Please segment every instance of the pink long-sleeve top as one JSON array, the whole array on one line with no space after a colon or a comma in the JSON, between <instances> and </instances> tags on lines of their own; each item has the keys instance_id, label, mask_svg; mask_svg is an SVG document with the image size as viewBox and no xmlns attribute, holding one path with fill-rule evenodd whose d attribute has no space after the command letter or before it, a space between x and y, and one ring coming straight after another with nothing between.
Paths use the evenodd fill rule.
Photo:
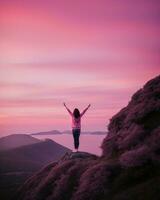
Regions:
<instances>
[{"instance_id":1,"label":"pink long-sleeve top","mask_svg":"<svg viewBox=\"0 0 160 200\"><path fill-rule=\"evenodd\" d=\"M67 108L68 111L72 118L72 129L81 129L81 119L85 112L87 111L88 107L81 113L79 118L75 118L72 112Z\"/></svg>"},{"instance_id":2,"label":"pink long-sleeve top","mask_svg":"<svg viewBox=\"0 0 160 200\"><path fill-rule=\"evenodd\" d=\"M72 113L72 129L81 129L81 115L79 118L75 118Z\"/></svg>"}]
</instances>

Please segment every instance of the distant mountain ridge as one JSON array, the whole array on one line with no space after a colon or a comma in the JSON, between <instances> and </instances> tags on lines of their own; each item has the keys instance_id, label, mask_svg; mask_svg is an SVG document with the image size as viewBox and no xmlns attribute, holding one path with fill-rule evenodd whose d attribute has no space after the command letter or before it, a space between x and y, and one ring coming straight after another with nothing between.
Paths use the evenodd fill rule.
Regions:
<instances>
[{"instance_id":1,"label":"distant mountain ridge","mask_svg":"<svg viewBox=\"0 0 160 200\"><path fill-rule=\"evenodd\" d=\"M81 134L85 134L96 135L107 135L107 132L105 131L81 131ZM62 132L64 134L72 134L72 131L71 130L67 130Z\"/></svg>"},{"instance_id":2,"label":"distant mountain ridge","mask_svg":"<svg viewBox=\"0 0 160 200\"><path fill-rule=\"evenodd\" d=\"M29 135L50 135L65 134L72 134L72 131L70 130L60 131L56 130L53 130L49 131L45 131L36 133L32 133ZM85 134L98 135L105 135L108 133L105 131L82 131L81 134Z\"/></svg>"},{"instance_id":3,"label":"distant mountain ridge","mask_svg":"<svg viewBox=\"0 0 160 200\"><path fill-rule=\"evenodd\" d=\"M36 133L32 133L29 135L52 135L53 133L53 135L57 134L55 135L59 134L63 134L59 131L57 130L53 130L49 131L45 131Z\"/></svg>"},{"instance_id":4,"label":"distant mountain ridge","mask_svg":"<svg viewBox=\"0 0 160 200\"><path fill-rule=\"evenodd\" d=\"M10 135L0 138L0 151L8 150L14 148L15 148L26 145L34 144L40 142L40 140L30 136L31 135L23 134L14 134Z\"/></svg>"}]
</instances>

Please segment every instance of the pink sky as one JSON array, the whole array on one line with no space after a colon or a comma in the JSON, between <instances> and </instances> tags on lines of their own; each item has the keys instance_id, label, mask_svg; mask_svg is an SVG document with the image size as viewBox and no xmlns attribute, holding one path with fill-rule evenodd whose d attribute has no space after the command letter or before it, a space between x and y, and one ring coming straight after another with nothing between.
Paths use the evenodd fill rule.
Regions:
<instances>
[{"instance_id":1,"label":"pink sky","mask_svg":"<svg viewBox=\"0 0 160 200\"><path fill-rule=\"evenodd\" d=\"M147 81L160 73L160 62L159 58L160 48L160 42L159 38L160 32L160 3L156 0L120 0L118 1L98 0L15 0L11 1L7 0L0 0L0 77L0 122L1 130L0 135L15 133L24 133L55 129L63 130L70 129L70 117L65 110L61 103L65 102L72 109L77 106L81 111L90 103L92 106L82 121L83 126L83 130L107 130L107 125L110 118L118 111L128 103L132 94L143 85Z\"/></svg>"}]
</instances>

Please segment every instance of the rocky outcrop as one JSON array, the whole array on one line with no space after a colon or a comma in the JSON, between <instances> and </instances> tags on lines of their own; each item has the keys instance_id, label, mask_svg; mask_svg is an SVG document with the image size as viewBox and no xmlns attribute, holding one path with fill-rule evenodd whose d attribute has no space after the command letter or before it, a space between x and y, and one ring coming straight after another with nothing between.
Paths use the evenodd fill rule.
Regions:
<instances>
[{"instance_id":1,"label":"rocky outcrop","mask_svg":"<svg viewBox=\"0 0 160 200\"><path fill-rule=\"evenodd\" d=\"M85 153L65 155L60 161L51 164L29 179L19 190L15 198L17 200L83 200L133 200L137 199L142 200L160 199L160 191L159 189L160 181L160 113L160 76L148 82L144 87L134 94L129 104L111 119L108 129L109 131L108 136L103 140L102 147L103 152L101 158L93 155L88 155Z\"/></svg>"},{"instance_id":2,"label":"rocky outcrop","mask_svg":"<svg viewBox=\"0 0 160 200\"><path fill-rule=\"evenodd\" d=\"M150 161L160 161L159 153L160 151L160 75L154 79L149 81L146 85L132 96L132 98L127 107L124 108L117 114L111 119L108 129L109 129L108 136L104 140L102 146L103 151L103 155L109 158L110 157L117 156L123 166L138 166L142 164L146 163Z\"/></svg>"},{"instance_id":3,"label":"rocky outcrop","mask_svg":"<svg viewBox=\"0 0 160 200\"><path fill-rule=\"evenodd\" d=\"M16 195L15 199L21 199L25 200L30 199L60 199L58 200L65 199L70 199L74 190L78 187L80 178L81 178L84 173L88 169L90 165L97 163L96 158L97 160L97 156L84 152L79 152L73 153L67 153L57 162L55 162L49 165L43 169L33 177L32 177L23 185L18 194L18 196ZM36 188L36 193L35 190L35 186ZM28 188L26 191L26 187Z\"/></svg>"},{"instance_id":4,"label":"rocky outcrop","mask_svg":"<svg viewBox=\"0 0 160 200\"><path fill-rule=\"evenodd\" d=\"M94 159L95 158L96 160L97 156L96 155L86 152L79 151L77 152L66 152L63 157L58 161L61 162L65 160L71 159L82 158L80 159L92 158Z\"/></svg>"}]
</instances>

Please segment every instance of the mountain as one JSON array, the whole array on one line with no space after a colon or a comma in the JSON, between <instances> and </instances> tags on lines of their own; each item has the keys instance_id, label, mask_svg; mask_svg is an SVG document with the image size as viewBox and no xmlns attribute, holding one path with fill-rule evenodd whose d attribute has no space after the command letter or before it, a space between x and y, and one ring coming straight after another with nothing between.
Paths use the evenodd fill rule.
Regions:
<instances>
[{"instance_id":1,"label":"mountain","mask_svg":"<svg viewBox=\"0 0 160 200\"><path fill-rule=\"evenodd\" d=\"M81 134L85 134L98 135L105 135L108 133L105 131L82 131ZM72 131L70 130L66 130L61 133L63 134L72 134Z\"/></svg>"},{"instance_id":2,"label":"mountain","mask_svg":"<svg viewBox=\"0 0 160 200\"><path fill-rule=\"evenodd\" d=\"M58 159L62 156L68 151L70 151L71 150L49 139L45 139L47 140L43 141L33 144L27 145L9 150L7 151L0 152L0 164L1 162L0 169L0 173L4 172L23 171L34 170L38 169L48 163L52 161L54 161Z\"/></svg>"},{"instance_id":3,"label":"mountain","mask_svg":"<svg viewBox=\"0 0 160 200\"><path fill-rule=\"evenodd\" d=\"M88 134L95 135L107 135L107 132L105 131L93 131L95 132L91 132Z\"/></svg>"},{"instance_id":4,"label":"mountain","mask_svg":"<svg viewBox=\"0 0 160 200\"><path fill-rule=\"evenodd\" d=\"M57 134L55 135L60 134L72 134L72 131L70 130L66 130L61 132L57 130L50 130L52 131L43 132L33 133L30 135L34 135L32 136L37 135L54 135ZM82 131L82 134L87 134L100 135L104 135L108 134L104 131Z\"/></svg>"},{"instance_id":5,"label":"mountain","mask_svg":"<svg viewBox=\"0 0 160 200\"><path fill-rule=\"evenodd\" d=\"M40 142L41 141L35 138L30 136L31 135L23 134L14 134L12 135L11 135L0 138L0 151L8 150L14 148L26 145L33 144Z\"/></svg>"},{"instance_id":6,"label":"mountain","mask_svg":"<svg viewBox=\"0 0 160 200\"><path fill-rule=\"evenodd\" d=\"M0 199L6 200L10 200L17 188L28 178L41 168L46 165L61 158L66 152L70 152L70 149L67 148L51 140L47 139L48 140L38 142L33 144L22 146L8 150L0 152ZM21 137L20 134L19 137Z\"/></svg>"},{"instance_id":7,"label":"mountain","mask_svg":"<svg viewBox=\"0 0 160 200\"><path fill-rule=\"evenodd\" d=\"M72 134L72 131L70 130L66 130L62 131L62 134Z\"/></svg>"},{"instance_id":8,"label":"mountain","mask_svg":"<svg viewBox=\"0 0 160 200\"><path fill-rule=\"evenodd\" d=\"M51 135L54 134L52 135L58 134L62 134L60 131L56 130L50 130L52 131L43 132L33 133L30 135Z\"/></svg>"},{"instance_id":9,"label":"mountain","mask_svg":"<svg viewBox=\"0 0 160 200\"><path fill-rule=\"evenodd\" d=\"M145 84L144 87L134 94L128 105L111 118L107 135L103 141L101 146L103 151L101 157L87 156L79 156L68 155L56 162L54 162L44 168L29 179L20 187L15 197L16 200L43 200L47 199L62 200L133 200L155 200L160 199L160 127L160 75Z\"/></svg>"}]
</instances>

